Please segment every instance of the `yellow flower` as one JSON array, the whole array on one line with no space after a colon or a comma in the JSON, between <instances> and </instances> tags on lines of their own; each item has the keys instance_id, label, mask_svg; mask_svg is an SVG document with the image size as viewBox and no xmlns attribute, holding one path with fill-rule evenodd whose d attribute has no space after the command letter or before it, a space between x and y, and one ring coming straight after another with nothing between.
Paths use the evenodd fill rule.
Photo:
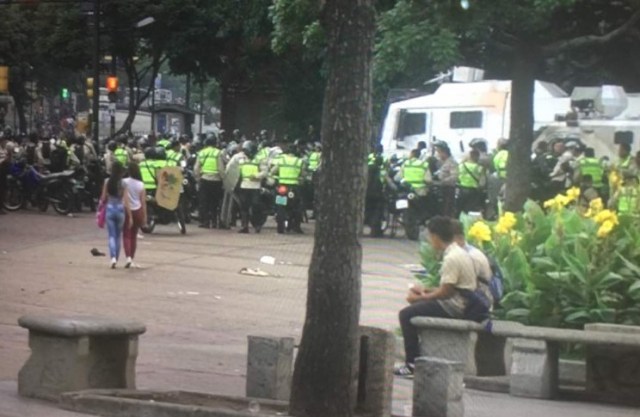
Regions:
<instances>
[{"instance_id":1,"label":"yellow flower","mask_svg":"<svg viewBox=\"0 0 640 417\"><path fill-rule=\"evenodd\" d=\"M568 197L562 194L558 194L554 199L548 200L544 203L544 208L550 208L554 210L560 210L568 205L572 200Z\"/></svg>"},{"instance_id":2,"label":"yellow flower","mask_svg":"<svg viewBox=\"0 0 640 417\"><path fill-rule=\"evenodd\" d=\"M568 197L570 201L576 201L580 196L581 192L579 188L577 187L573 187L567 191L567 197Z\"/></svg>"},{"instance_id":3,"label":"yellow flower","mask_svg":"<svg viewBox=\"0 0 640 417\"><path fill-rule=\"evenodd\" d=\"M598 238L603 238L609 235L615 226L614 222L610 220L607 220L602 223L597 233Z\"/></svg>"},{"instance_id":4,"label":"yellow flower","mask_svg":"<svg viewBox=\"0 0 640 417\"><path fill-rule=\"evenodd\" d=\"M594 219L597 223L602 225L607 222L611 222L612 225L618 225L619 223L618 217L616 213L610 210L604 210L600 212L594 217Z\"/></svg>"},{"instance_id":5,"label":"yellow flower","mask_svg":"<svg viewBox=\"0 0 640 417\"><path fill-rule=\"evenodd\" d=\"M515 217L514 213L510 212L505 212L500 218L495 228L495 231L500 234L506 234L515 226L517 222L517 218Z\"/></svg>"},{"instance_id":6,"label":"yellow flower","mask_svg":"<svg viewBox=\"0 0 640 417\"><path fill-rule=\"evenodd\" d=\"M490 241L492 237L490 227L486 223L482 221L478 221L472 225L468 232L468 237L476 241L481 242Z\"/></svg>"},{"instance_id":7,"label":"yellow flower","mask_svg":"<svg viewBox=\"0 0 640 417\"><path fill-rule=\"evenodd\" d=\"M591 201L590 204L589 208L594 212L598 212L602 211L604 207L603 202L601 198L598 198Z\"/></svg>"},{"instance_id":8,"label":"yellow flower","mask_svg":"<svg viewBox=\"0 0 640 417\"><path fill-rule=\"evenodd\" d=\"M522 235L519 233L515 231L511 231L510 233L511 241L511 245L514 246L518 244L522 239Z\"/></svg>"}]
</instances>

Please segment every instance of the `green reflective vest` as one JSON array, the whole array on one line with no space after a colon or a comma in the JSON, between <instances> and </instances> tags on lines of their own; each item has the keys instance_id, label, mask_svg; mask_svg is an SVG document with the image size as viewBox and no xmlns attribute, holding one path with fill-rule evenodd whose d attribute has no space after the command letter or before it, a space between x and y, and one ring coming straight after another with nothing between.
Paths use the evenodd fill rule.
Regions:
<instances>
[{"instance_id":1,"label":"green reflective vest","mask_svg":"<svg viewBox=\"0 0 640 417\"><path fill-rule=\"evenodd\" d=\"M303 161L299 158L295 156L291 155L283 155L278 158L277 162L278 168L278 179L280 184L287 185L299 185L299 181L301 174Z\"/></svg>"},{"instance_id":2,"label":"green reflective vest","mask_svg":"<svg viewBox=\"0 0 640 417\"><path fill-rule=\"evenodd\" d=\"M624 186L621 190L617 206L618 213L622 215L629 214L638 214L638 187Z\"/></svg>"},{"instance_id":3,"label":"green reflective vest","mask_svg":"<svg viewBox=\"0 0 640 417\"><path fill-rule=\"evenodd\" d=\"M493 163L494 167L500 179L501 178L506 178L507 172L507 165L509 153L507 150L501 150L494 156Z\"/></svg>"},{"instance_id":4,"label":"green reflective vest","mask_svg":"<svg viewBox=\"0 0 640 417\"><path fill-rule=\"evenodd\" d=\"M255 158L254 159L255 162L260 163L269 158L270 149L267 147L262 147L258 152Z\"/></svg>"},{"instance_id":5,"label":"green reflective vest","mask_svg":"<svg viewBox=\"0 0 640 417\"><path fill-rule=\"evenodd\" d=\"M167 139L160 139L162 140L158 141L156 145L158 146L166 149L170 144L170 141Z\"/></svg>"},{"instance_id":6,"label":"green reflective vest","mask_svg":"<svg viewBox=\"0 0 640 417\"><path fill-rule=\"evenodd\" d=\"M620 161L619 166L622 169L629 169L631 165L632 159L631 155L630 157L629 155L626 159Z\"/></svg>"},{"instance_id":7,"label":"green reflective vest","mask_svg":"<svg viewBox=\"0 0 640 417\"><path fill-rule=\"evenodd\" d=\"M409 159L404 163L403 168L403 180L411 185L415 189L420 189L426 187L425 178L426 173L429 168L428 162L422 161L418 159Z\"/></svg>"},{"instance_id":8,"label":"green reflective vest","mask_svg":"<svg viewBox=\"0 0 640 417\"><path fill-rule=\"evenodd\" d=\"M259 163L255 160L251 161L249 160L245 160L239 164L240 166L240 175L242 179L251 179L257 176L260 172Z\"/></svg>"},{"instance_id":9,"label":"green reflective vest","mask_svg":"<svg viewBox=\"0 0 640 417\"><path fill-rule=\"evenodd\" d=\"M181 153L174 150L169 150L166 152L167 160L167 166L178 166L180 161L182 157Z\"/></svg>"},{"instance_id":10,"label":"green reflective vest","mask_svg":"<svg viewBox=\"0 0 640 417\"><path fill-rule=\"evenodd\" d=\"M313 151L309 156L308 169L312 172L318 171L317 170L319 166L321 157L321 153L316 151Z\"/></svg>"},{"instance_id":11,"label":"green reflective vest","mask_svg":"<svg viewBox=\"0 0 640 417\"><path fill-rule=\"evenodd\" d=\"M116 160L126 168L128 166L129 158L128 152L125 149L121 148L117 148L114 152L114 156Z\"/></svg>"},{"instance_id":12,"label":"green reflective vest","mask_svg":"<svg viewBox=\"0 0 640 417\"><path fill-rule=\"evenodd\" d=\"M593 184L594 188L602 188L604 184L603 185L604 170L602 166L597 158L584 158L579 161L579 171L581 176L583 177L587 175L591 176L593 180Z\"/></svg>"},{"instance_id":13,"label":"green reflective vest","mask_svg":"<svg viewBox=\"0 0 640 417\"><path fill-rule=\"evenodd\" d=\"M153 190L157 188L156 181L156 172L155 161L150 161L144 160L140 165L140 171L145 190Z\"/></svg>"},{"instance_id":14,"label":"green reflective vest","mask_svg":"<svg viewBox=\"0 0 640 417\"><path fill-rule=\"evenodd\" d=\"M214 175L219 173L218 161L221 150L213 147L207 147L199 152L197 157L200 164L201 173L208 175Z\"/></svg>"},{"instance_id":15,"label":"green reflective vest","mask_svg":"<svg viewBox=\"0 0 640 417\"><path fill-rule=\"evenodd\" d=\"M458 178L460 186L464 188L468 188L477 189L480 185L480 178L482 174L482 168L479 164L469 161L461 164L459 170L459 176Z\"/></svg>"}]
</instances>

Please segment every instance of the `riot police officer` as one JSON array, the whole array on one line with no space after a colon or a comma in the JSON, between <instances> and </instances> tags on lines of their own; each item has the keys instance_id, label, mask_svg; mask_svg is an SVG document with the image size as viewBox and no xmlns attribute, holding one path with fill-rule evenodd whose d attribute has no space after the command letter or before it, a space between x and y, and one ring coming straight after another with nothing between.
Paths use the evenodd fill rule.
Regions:
<instances>
[{"instance_id":1,"label":"riot police officer","mask_svg":"<svg viewBox=\"0 0 640 417\"><path fill-rule=\"evenodd\" d=\"M223 193L222 182L225 165L224 157L222 152L214 146L215 143L213 138L207 138L204 144L204 148L198 152L195 168L195 172L196 176L199 180L199 194L200 206L199 210L200 224L200 228L217 228L218 224L219 210Z\"/></svg>"},{"instance_id":2,"label":"riot police officer","mask_svg":"<svg viewBox=\"0 0 640 417\"><path fill-rule=\"evenodd\" d=\"M261 184L267 173L266 160L259 161L256 157L256 145L251 141L245 141L242 146L241 156L239 160L239 181L237 192L241 222L241 228L238 233L249 233L249 222L257 233L260 233L262 227L266 219L266 211L262 203Z\"/></svg>"}]
</instances>

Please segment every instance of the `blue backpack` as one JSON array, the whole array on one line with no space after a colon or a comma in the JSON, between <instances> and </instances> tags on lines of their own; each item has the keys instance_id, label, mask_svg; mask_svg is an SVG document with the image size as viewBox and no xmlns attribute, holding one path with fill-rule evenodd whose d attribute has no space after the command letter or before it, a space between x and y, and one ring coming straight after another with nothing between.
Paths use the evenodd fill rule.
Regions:
<instances>
[{"instance_id":1,"label":"blue backpack","mask_svg":"<svg viewBox=\"0 0 640 417\"><path fill-rule=\"evenodd\" d=\"M501 300L504 295L504 277L500 267L496 261L496 260L488 256L489 261L492 273L491 278L489 282L489 288L492 295L494 299L494 306L499 306Z\"/></svg>"}]
</instances>

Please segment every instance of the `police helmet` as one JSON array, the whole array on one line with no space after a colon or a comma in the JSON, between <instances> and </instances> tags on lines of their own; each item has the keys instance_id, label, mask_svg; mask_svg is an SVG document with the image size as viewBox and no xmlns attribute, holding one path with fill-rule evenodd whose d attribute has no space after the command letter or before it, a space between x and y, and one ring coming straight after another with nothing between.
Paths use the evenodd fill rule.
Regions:
<instances>
[{"instance_id":1,"label":"police helmet","mask_svg":"<svg viewBox=\"0 0 640 417\"><path fill-rule=\"evenodd\" d=\"M204 146L215 146L215 139L212 137L207 137L204 141Z\"/></svg>"},{"instance_id":2,"label":"police helmet","mask_svg":"<svg viewBox=\"0 0 640 417\"><path fill-rule=\"evenodd\" d=\"M255 155L256 151L256 146L254 142L249 140L243 142L242 146L242 150L247 156L251 157Z\"/></svg>"},{"instance_id":3,"label":"police helmet","mask_svg":"<svg viewBox=\"0 0 640 417\"><path fill-rule=\"evenodd\" d=\"M144 153L145 159L150 160L156 159L156 148L152 147L149 147L145 149Z\"/></svg>"},{"instance_id":4,"label":"police helmet","mask_svg":"<svg viewBox=\"0 0 640 417\"><path fill-rule=\"evenodd\" d=\"M114 152L115 151L117 147L117 143L114 141L109 141L107 145L107 149L112 152Z\"/></svg>"},{"instance_id":5,"label":"police helmet","mask_svg":"<svg viewBox=\"0 0 640 417\"><path fill-rule=\"evenodd\" d=\"M158 160L165 160L167 159L166 152L165 148L161 147L156 147L155 150L155 159Z\"/></svg>"},{"instance_id":6,"label":"police helmet","mask_svg":"<svg viewBox=\"0 0 640 417\"><path fill-rule=\"evenodd\" d=\"M486 152L487 150L487 142L485 139L481 138L475 138L471 140L469 144L471 148L474 148L478 150Z\"/></svg>"}]
</instances>

